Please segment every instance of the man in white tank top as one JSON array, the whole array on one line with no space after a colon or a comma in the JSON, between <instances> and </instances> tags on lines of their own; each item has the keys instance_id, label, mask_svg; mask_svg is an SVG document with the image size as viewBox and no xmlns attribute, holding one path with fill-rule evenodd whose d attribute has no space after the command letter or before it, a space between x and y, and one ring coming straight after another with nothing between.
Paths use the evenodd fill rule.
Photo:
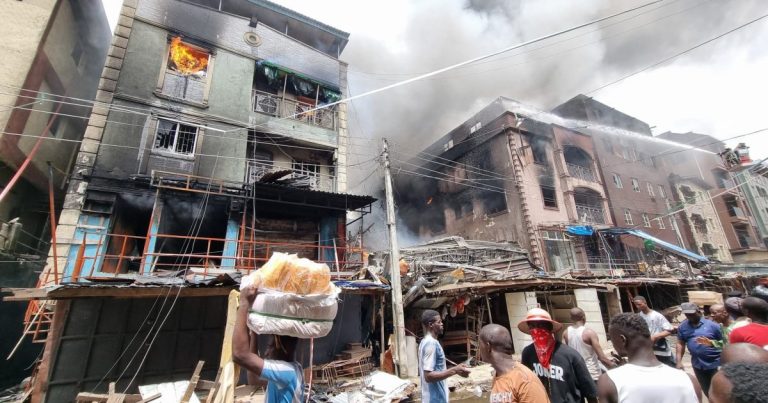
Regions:
<instances>
[{"instance_id":1,"label":"man in white tank top","mask_svg":"<svg viewBox=\"0 0 768 403\"><path fill-rule=\"evenodd\" d=\"M601 376L598 382L598 395L601 403L700 403L702 394L698 381L692 376L682 371L663 364L655 357L650 331L646 322L639 314L623 313L612 318L609 328L610 337L614 348L620 355L628 357L628 363L609 371Z\"/></svg>"},{"instance_id":2,"label":"man in white tank top","mask_svg":"<svg viewBox=\"0 0 768 403\"><path fill-rule=\"evenodd\" d=\"M616 367L616 363L605 355L599 342L597 333L593 330L585 327L586 320L585 313L581 308L575 307L570 310L570 317L573 325L568 327L563 334L563 342L574 349L581 355L585 362L593 380L597 381L602 372L600 366L600 362L608 369Z\"/></svg>"}]
</instances>

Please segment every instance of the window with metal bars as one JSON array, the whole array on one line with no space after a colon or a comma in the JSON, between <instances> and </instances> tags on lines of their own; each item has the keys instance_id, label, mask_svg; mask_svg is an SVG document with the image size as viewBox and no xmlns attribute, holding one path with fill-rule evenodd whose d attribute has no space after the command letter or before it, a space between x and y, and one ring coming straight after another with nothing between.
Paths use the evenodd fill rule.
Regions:
<instances>
[{"instance_id":1,"label":"window with metal bars","mask_svg":"<svg viewBox=\"0 0 768 403\"><path fill-rule=\"evenodd\" d=\"M154 145L154 149L161 150L184 155L193 155L194 153L199 128L198 127L164 119L158 119L156 135Z\"/></svg>"}]
</instances>

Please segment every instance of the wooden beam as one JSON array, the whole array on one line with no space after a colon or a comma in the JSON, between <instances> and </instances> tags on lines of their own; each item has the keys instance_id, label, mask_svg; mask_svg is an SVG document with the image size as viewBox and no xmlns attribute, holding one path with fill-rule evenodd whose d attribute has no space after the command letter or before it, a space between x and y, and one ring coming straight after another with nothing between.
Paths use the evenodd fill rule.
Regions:
<instances>
[{"instance_id":1,"label":"wooden beam","mask_svg":"<svg viewBox=\"0 0 768 403\"><path fill-rule=\"evenodd\" d=\"M124 298L147 298L167 295L169 288L177 288L172 293L178 292L178 287L165 286L129 287L103 286L87 287L68 287L48 290L37 288L13 288L3 289L3 291L11 293L11 295L3 297L3 301L25 301L35 299L47 299L58 300L80 298L97 298L101 297ZM217 286L215 287L182 287L179 296L184 297L225 296L235 288L226 286Z\"/></svg>"},{"instance_id":2,"label":"wooden beam","mask_svg":"<svg viewBox=\"0 0 768 403\"><path fill-rule=\"evenodd\" d=\"M197 365L195 369L188 385L179 403L187 403L190 401L192 394L193 394L199 380L200 376L204 363L204 361L198 361Z\"/></svg>"}]
</instances>

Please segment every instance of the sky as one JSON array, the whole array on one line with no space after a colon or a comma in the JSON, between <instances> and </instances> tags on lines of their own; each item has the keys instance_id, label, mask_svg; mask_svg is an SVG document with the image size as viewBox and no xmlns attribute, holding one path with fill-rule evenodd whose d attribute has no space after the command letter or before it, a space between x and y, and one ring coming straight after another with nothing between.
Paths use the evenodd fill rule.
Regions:
<instances>
[{"instance_id":1,"label":"sky","mask_svg":"<svg viewBox=\"0 0 768 403\"><path fill-rule=\"evenodd\" d=\"M354 101L350 109L351 164L366 162L378 153L380 137L388 137L396 150L421 150L502 95L547 111L581 92L650 124L654 133L695 131L723 139L768 127L768 116L764 113L768 82L768 17L682 56L594 92L590 91L640 70L768 13L768 2L757 0L665 0L594 25L421 81ZM340 58L349 64L349 91L354 96L422 74L644 4L651 0L390 0L385 2L364 0L272 0L277 3L349 33L350 41ZM731 146L743 141L749 144L753 158L768 158L768 131L726 142ZM111 24L115 23L122 0L103 0ZM368 174L368 168L351 171L351 185Z\"/></svg>"},{"instance_id":2,"label":"sky","mask_svg":"<svg viewBox=\"0 0 768 403\"><path fill-rule=\"evenodd\" d=\"M547 110L573 97L637 71L768 13L768 3L756 0L666 0L637 11L468 67L356 101L352 113L352 137L377 138L384 136L423 148L501 95ZM350 0L274 0L280 4L350 33L350 42L340 58L349 63L350 93L358 94L563 29L647 3L647 1L572 0L392 0L385 2ZM590 94L597 100L651 124L654 133L695 131L723 139L768 127L764 100L768 91L768 17L680 57ZM728 142L732 147L742 140L751 146L752 157L768 157L768 131Z\"/></svg>"}]
</instances>

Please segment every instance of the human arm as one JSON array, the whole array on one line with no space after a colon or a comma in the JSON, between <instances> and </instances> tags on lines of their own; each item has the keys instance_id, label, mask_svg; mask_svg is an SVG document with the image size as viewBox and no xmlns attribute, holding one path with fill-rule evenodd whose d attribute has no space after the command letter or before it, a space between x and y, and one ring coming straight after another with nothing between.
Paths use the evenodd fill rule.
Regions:
<instances>
[{"instance_id":1,"label":"human arm","mask_svg":"<svg viewBox=\"0 0 768 403\"><path fill-rule=\"evenodd\" d=\"M566 331L563 331L562 336L562 343L566 345L568 345L568 332L566 328Z\"/></svg>"},{"instance_id":2,"label":"human arm","mask_svg":"<svg viewBox=\"0 0 768 403\"><path fill-rule=\"evenodd\" d=\"M617 366L615 362L611 359L606 356L599 342L598 336L596 332L590 329L586 329L583 334L583 338L586 338L585 343L591 346L597 355L600 362L608 368L613 368Z\"/></svg>"},{"instance_id":3,"label":"human arm","mask_svg":"<svg viewBox=\"0 0 768 403\"><path fill-rule=\"evenodd\" d=\"M682 359L684 355L686 347L685 342L682 338L678 338L677 344L676 347L676 367L679 369L684 369Z\"/></svg>"},{"instance_id":4,"label":"human arm","mask_svg":"<svg viewBox=\"0 0 768 403\"><path fill-rule=\"evenodd\" d=\"M248 385L266 386L266 382L262 379L256 374L250 371L246 371L247 375ZM254 354L258 355L259 349L258 337L255 333L251 332L250 335L250 352Z\"/></svg>"},{"instance_id":5,"label":"human arm","mask_svg":"<svg viewBox=\"0 0 768 403\"><path fill-rule=\"evenodd\" d=\"M466 366L467 365L462 364L440 371L436 371L435 369L437 365L437 350L439 347L436 342L425 345L421 350L419 364L424 374L424 378L427 383L432 383L441 381L454 375L459 375L464 377L468 377L469 371Z\"/></svg>"},{"instance_id":6,"label":"human arm","mask_svg":"<svg viewBox=\"0 0 768 403\"><path fill-rule=\"evenodd\" d=\"M652 342L654 343L660 339L665 338L671 335L674 328L664 316L660 313L656 312L654 319L663 330L651 335Z\"/></svg>"},{"instance_id":7,"label":"human arm","mask_svg":"<svg viewBox=\"0 0 768 403\"><path fill-rule=\"evenodd\" d=\"M697 379L694 375L688 374L687 374L691 381L693 385L695 393L699 402L700 403L702 402L702 390L700 385Z\"/></svg>"},{"instance_id":8,"label":"human arm","mask_svg":"<svg viewBox=\"0 0 768 403\"><path fill-rule=\"evenodd\" d=\"M618 394L615 385L608 375L604 373L599 377L597 385L599 402L603 403L605 402L610 403L618 403Z\"/></svg>"},{"instance_id":9,"label":"human arm","mask_svg":"<svg viewBox=\"0 0 768 403\"><path fill-rule=\"evenodd\" d=\"M597 398L598 394L595 383L591 376L584 360L575 350L572 350L573 354L571 356L571 367L575 375L575 379L577 387L580 391L582 396L586 398L589 403L597 403Z\"/></svg>"},{"instance_id":10,"label":"human arm","mask_svg":"<svg viewBox=\"0 0 768 403\"><path fill-rule=\"evenodd\" d=\"M251 373L256 377L260 377L264 368L264 360L256 353L252 351L248 328L246 324L249 310L257 294L257 289L254 285L242 289L240 296L240 305L236 314L236 320L233 333L232 344L233 361ZM249 375L249 382L251 378Z\"/></svg>"}]
</instances>

